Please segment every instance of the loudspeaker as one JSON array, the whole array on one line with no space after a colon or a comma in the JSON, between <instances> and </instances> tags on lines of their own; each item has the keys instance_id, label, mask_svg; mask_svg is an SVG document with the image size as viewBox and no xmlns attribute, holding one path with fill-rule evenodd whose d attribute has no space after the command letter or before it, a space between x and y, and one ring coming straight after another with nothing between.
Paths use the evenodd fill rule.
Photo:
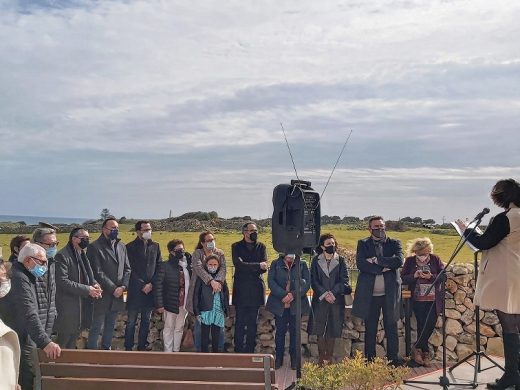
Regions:
<instances>
[{"instance_id":1,"label":"loudspeaker","mask_svg":"<svg viewBox=\"0 0 520 390\"><path fill-rule=\"evenodd\" d=\"M273 191L273 205L274 209L272 219L272 236L273 246L275 250L281 253L293 253L300 256L304 250L309 254L309 249L317 246L319 241L321 224L320 219L320 198L319 194L311 188L311 183L307 181L292 180L290 184L281 184L276 186Z\"/></svg>"}]
</instances>

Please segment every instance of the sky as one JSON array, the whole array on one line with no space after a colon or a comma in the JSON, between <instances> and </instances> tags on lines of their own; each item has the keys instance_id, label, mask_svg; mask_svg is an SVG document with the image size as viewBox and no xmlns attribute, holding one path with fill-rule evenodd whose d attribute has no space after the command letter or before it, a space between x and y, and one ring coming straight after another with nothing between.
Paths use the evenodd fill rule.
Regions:
<instances>
[{"instance_id":1,"label":"sky","mask_svg":"<svg viewBox=\"0 0 520 390\"><path fill-rule=\"evenodd\" d=\"M520 119L520 2L498 0L432 1L315 1L175 0L117 1L10 1L0 1L0 214L96 218L104 207L118 217L159 218L191 211L217 211L220 216L271 217L273 188L296 177L280 126L284 126L300 179L310 180L320 194L351 130L352 134L322 199L321 214L362 217L379 214L390 220L412 215L441 221L475 216L484 206L498 212L489 199L490 189L497 180L510 177L520 179L519 127Z\"/></svg>"}]
</instances>

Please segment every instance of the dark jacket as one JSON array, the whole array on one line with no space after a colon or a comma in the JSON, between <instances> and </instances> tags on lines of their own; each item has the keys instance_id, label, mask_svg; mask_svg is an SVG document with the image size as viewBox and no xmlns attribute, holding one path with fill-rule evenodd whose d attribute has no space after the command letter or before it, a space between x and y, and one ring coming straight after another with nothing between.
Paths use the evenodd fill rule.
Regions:
<instances>
[{"instance_id":1,"label":"dark jacket","mask_svg":"<svg viewBox=\"0 0 520 390\"><path fill-rule=\"evenodd\" d=\"M232 258L235 269L233 281L233 289L232 304L236 306L262 306L265 302L265 285L261 275L267 271L261 269L259 263L267 260L266 248L264 244L257 242L250 250L247 246L245 240L240 241L232 244Z\"/></svg>"},{"instance_id":2,"label":"dark jacket","mask_svg":"<svg viewBox=\"0 0 520 390\"><path fill-rule=\"evenodd\" d=\"M406 258L401 272L402 283L408 286L408 290L412 292L412 297L411 301L413 306L414 298L414 292L416 287L417 279L413 276L418 269L416 256L411 256ZM432 282L436 279L438 274L444 267L443 263L437 255L430 254L430 259L428 264L430 267L431 274L432 276L430 280ZM442 296L441 292L442 284L439 280L434 290L435 292L436 312L438 316L442 309Z\"/></svg>"},{"instance_id":3,"label":"dark jacket","mask_svg":"<svg viewBox=\"0 0 520 390\"><path fill-rule=\"evenodd\" d=\"M55 272L55 265L53 259L49 259L48 272L41 278L36 278L25 268L23 264L18 262L13 264L12 273L12 290L11 292L16 299L16 303L13 307L15 318L15 324L14 329L18 335L21 347L31 345L43 349L52 341L50 337L51 335L56 316L55 295L56 295Z\"/></svg>"},{"instance_id":4,"label":"dark jacket","mask_svg":"<svg viewBox=\"0 0 520 390\"><path fill-rule=\"evenodd\" d=\"M206 311L211 311L213 307L213 290L211 286L204 283L201 278L197 277L193 293L193 310L195 315L200 315L201 312ZM228 313L229 301L229 291L226 283L224 282L222 286L220 293L222 308L225 315L229 314Z\"/></svg>"},{"instance_id":5,"label":"dark jacket","mask_svg":"<svg viewBox=\"0 0 520 390\"><path fill-rule=\"evenodd\" d=\"M159 263L156 277L153 282L153 292L156 308L164 307L165 310L172 313L179 313L179 293L180 271L182 267L179 264L179 260L170 255L169 260L164 262ZM191 280L192 270L191 265L192 261L190 253L185 253L187 264L187 268ZM185 299L187 300L188 296L186 291Z\"/></svg>"},{"instance_id":6,"label":"dark jacket","mask_svg":"<svg viewBox=\"0 0 520 390\"><path fill-rule=\"evenodd\" d=\"M14 253L12 253L9 258L9 262L13 263L13 264L17 262L18 256Z\"/></svg>"},{"instance_id":7,"label":"dark jacket","mask_svg":"<svg viewBox=\"0 0 520 390\"><path fill-rule=\"evenodd\" d=\"M286 264L283 257L279 257L278 259L272 262L268 274L268 286L270 290L270 294L267 300L266 309L276 316L282 316L285 309L282 300L288 293L286 289L288 281L291 294L296 297L295 284L296 286L296 269L294 265L289 269ZM305 261L300 260L301 284L301 309L302 315L308 314L310 310L309 301L306 295L310 287L311 282L309 270ZM291 315L295 315L296 298L290 304L290 311Z\"/></svg>"},{"instance_id":8,"label":"dark jacket","mask_svg":"<svg viewBox=\"0 0 520 390\"><path fill-rule=\"evenodd\" d=\"M93 301L89 298L89 288L97 283L94 277L90 263L86 255L85 251L81 251L79 260L73 245L69 243L63 249L59 251L55 257L56 267L56 286L57 290L56 299L56 305L58 316L56 323L56 330L60 333L72 333L78 330L89 328L91 321Z\"/></svg>"},{"instance_id":9,"label":"dark jacket","mask_svg":"<svg viewBox=\"0 0 520 390\"><path fill-rule=\"evenodd\" d=\"M116 245L117 257L112 248L110 241L102 234L98 239L89 245L87 249L87 255L91 263L95 278L102 287L103 293L102 297L94 302L94 316L96 317L104 314L109 311L122 311L125 307L122 296L116 299L113 294L116 288L122 286L127 288L129 284L130 274L130 269L126 247L118 238Z\"/></svg>"},{"instance_id":10,"label":"dark jacket","mask_svg":"<svg viewBox=\"0 0 520 390\"><path fill-rule=\"evenodd\" d=\"M400 241L388 238L382 243L383 256L377 256L378 264L373 264L366 261L367 258L376 257L376 251L373 239L369 237L358 241L356 257L357 267L360 271L357 282L352 311L353 315L365 320L368 318L369 308L372 298L376 275L383 275L385 283L385 297L386 309L389 321L397 321L400 316L401 280L398 269L403 265L403 254ZM383 272L383 268L389 268L391 271Z\"/></svg>"},{"instance_id":11,"label":"dark jacket","mask_svg":"<svg viewBox=\"0 0 520 390\"><path fill-rule=\"evenodd\" d=\"M134 240L126 245L127 249L128 257L131 270L128 292L127 309L132 310L139 310L143 308L150 308L154 306L154 297L153 291L146 295L142 290L145 285L152 282L156 272L157 266L161 261L161 251L158 243L148 240L146 251L144 241L138 237Z\"/></svg>"},{"instance_id":12,"label":"dark jacket","mask_svg":"<svg viewBox=\"0 0 520 390\"><path fill-rule=\"evenodd\" d=\"M345 290L349 288L349 280L347 266L344 258L336 254L327 269L327 262L323 254L313 257L311 265L311 285L313 290L313 294L311 304L312 308L311 317L309 318L308 329L309 334L318 335L322 335L326 334L336 338L341 336L344 322L345 304ZM336 300L333 304L328 303L324 298L324 294L329 290L334 296Z\"/></svg>"},{"instance_id":13,"label":"dark jacket","mask_svg":"<svg viewBox=\"0 0 520 390\"><path fill-rule=\"evenodd\" d=\"M0 318L8 327L13 328L15 327L15 321L14 312L13 308L16 303L12 291L12 280L11 282L11 289L4 297L0 298Z\"/></svg>"}]
</instances>

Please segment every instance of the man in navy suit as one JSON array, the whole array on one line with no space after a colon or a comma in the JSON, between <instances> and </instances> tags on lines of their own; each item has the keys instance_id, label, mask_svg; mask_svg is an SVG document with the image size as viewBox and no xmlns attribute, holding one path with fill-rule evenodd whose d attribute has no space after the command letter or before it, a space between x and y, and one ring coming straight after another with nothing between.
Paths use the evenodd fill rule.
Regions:
<instances>
[{"instance_id":1,"label":"man in navy suit","mask_svg":"<svg viewBox=\"0 0 520 390\"><path fill-rule=\"evenodd\" d=\"M376 337L380 314L382 310L385 334L387 341L387 358L394 365L398 364L398 342L397 323L400 313L401 278L398 270L403 264L404 259L400 241L386 237L385 223L382 217L374 216L369 219L368 229L370 233L370 237L358 241L356 259L357 267L360 271L356 287L355 298L353 305L352 314L364 320L366 329L365 340L365 357L371 361L376 355Z\"/></svg>"}]
</instances>

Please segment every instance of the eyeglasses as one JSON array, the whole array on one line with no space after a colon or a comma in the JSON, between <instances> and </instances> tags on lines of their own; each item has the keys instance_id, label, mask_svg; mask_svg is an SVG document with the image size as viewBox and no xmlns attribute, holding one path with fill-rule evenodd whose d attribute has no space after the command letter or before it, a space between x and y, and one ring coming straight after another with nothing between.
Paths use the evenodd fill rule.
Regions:
<instances>
[{"instance_id":1,"label":"eyeglasses","mask_svg":"<svg viewBox=\"0 0 520 390\"><path fill-rule=\"evenodd\" d=\"M75 238L80 239L88 239L91 237L87 236L74 236Z\"/></svg>"},{"instance_id":2,"label":"eyeglasses","mask_svg":"<svg viewBox=\"0 0 520 390\"><path fill-rule=\"evenodd\" d=\"M42 260L38 258L31 256L29 257L35 261L35 263L36 263L43 266L47 264L47 260Z\"/></svg>"},{"instance_id":3,"label":"eyeglasses","mask_svg":"<svg viewBox=\"0 0 520 390\"><path fill-rule=\"evenodd\" d=\"M256 230L247 230L248 233L253 233L254 232L258 233L258 230L254 229Z\"/></svg>"},{"instance_id":4,"label":"eyeglasses","mask_svg":"<svg viewBox=\"0 0 520 390\"><path fill-rule=\"evenodd\" d=\"M54 241L56 242L48 243L40 242L38 243L46 247L53 248L58 246L59 245L59 241Z\"/></svg>"}]
</instances>

